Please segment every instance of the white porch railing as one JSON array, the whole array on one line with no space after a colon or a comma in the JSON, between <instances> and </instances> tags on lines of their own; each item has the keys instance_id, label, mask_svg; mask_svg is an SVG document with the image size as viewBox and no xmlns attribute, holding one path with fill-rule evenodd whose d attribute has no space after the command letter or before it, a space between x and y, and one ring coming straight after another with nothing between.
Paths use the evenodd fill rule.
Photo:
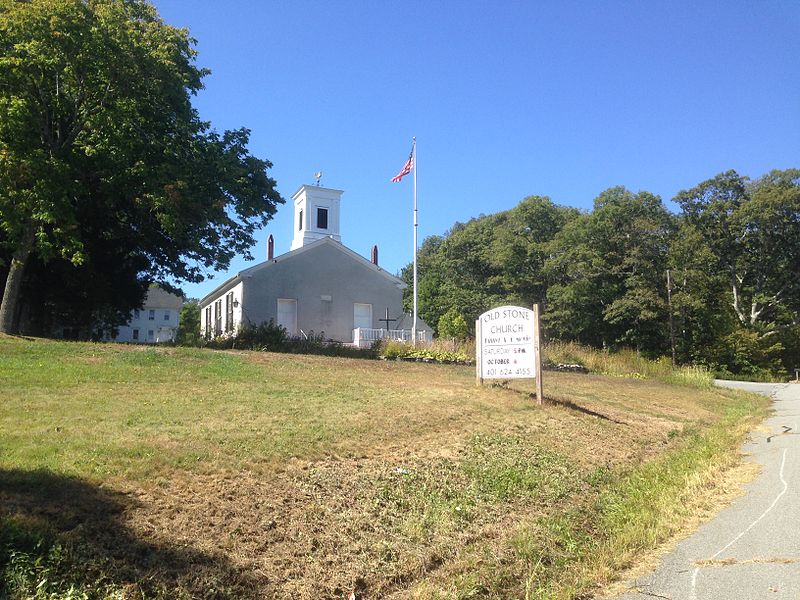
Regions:
<instances>
[{"instance_id":1,"label":"white porch railing","mask_svg":"<svg viewBox=\"0 0 800 600\"><path fill-rule=\"evenodd\" d=\"M355 328L353 336L353 343L356 347L363 348L368 348L377 341L384 339L394 340L408 342L412 340L412 330L401 330L362 328ZM427 342L431 341L431 335L425 330L416 331L417 337L417 342Z\"/></svg>"}]
</instances>

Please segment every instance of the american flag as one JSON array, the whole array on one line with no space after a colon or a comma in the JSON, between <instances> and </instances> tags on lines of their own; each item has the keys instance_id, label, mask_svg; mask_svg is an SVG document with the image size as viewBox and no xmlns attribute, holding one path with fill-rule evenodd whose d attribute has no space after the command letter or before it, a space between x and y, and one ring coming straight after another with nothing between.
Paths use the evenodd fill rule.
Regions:
<instances>
[{"instance_id":1,"label":"american flag","mask_svg":"<svg viewBox=\"0 0 800 600\"><path fill-rule=\"evenodd\" d=\"M410 154L408 159L400 171L396 176L391 179L392 182L400 182L403 177L408 174L413 170L414 166L414 150L412 146L412 150Z\"/></svg>"}]
</instances>

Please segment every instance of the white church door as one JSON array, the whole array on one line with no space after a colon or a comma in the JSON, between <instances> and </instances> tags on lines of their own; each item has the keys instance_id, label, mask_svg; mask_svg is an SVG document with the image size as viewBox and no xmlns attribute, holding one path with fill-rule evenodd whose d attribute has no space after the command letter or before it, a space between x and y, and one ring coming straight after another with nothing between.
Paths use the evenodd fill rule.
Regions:
<instances>
[{"instance_id":1,"label":"white church door","mask_svg":"<svg viewBox=\"0 0 800 600\"><path fill-rule=\"evenodd\" d=\"M294 299L278 299L277 304L277 325L281 326L285 328L289 336L297 336L297 301Z\"/></svg>"},{"instance_id":2,"label":"white church door","mask_svg":"<svg viewBox=\"0 0 800 600\"><path fill-rule=\"evenodd\" d=\"M373 329L372 309L372 305L368 304L354 303L354 329L358 328L369 329Z\"/></svg>"}]
</instances>

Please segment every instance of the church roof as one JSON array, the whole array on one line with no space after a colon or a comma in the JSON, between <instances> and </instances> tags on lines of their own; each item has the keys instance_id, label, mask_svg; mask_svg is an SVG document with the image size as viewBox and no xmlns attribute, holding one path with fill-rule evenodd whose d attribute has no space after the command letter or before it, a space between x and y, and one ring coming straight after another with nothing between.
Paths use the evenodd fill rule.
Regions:
<instances>
[{"instance_id":1,"label":"church roof","mask_svg":"<svg viewBox=\"0 0 800 600\"><path fill-rule=\"evenodd\" d=\"M407 313L403 313L391 327L400 330L412 330L413 316ZM418 316L416 322L416 329L419 331L424 330L429 331L433 331L429 325Z\"/></svg>"},{"instance_id":2,"label":"church roof","mask_svg":"<svg viewBox=\"0 0 800 600\"><path fill-rule=\"evenodd\" d=\"M145 309L150 308L167 308L180 309L183 305L183 297L171 293L156 285L151 285L148 290L143 306Z\"/></svg>"},{"instance_id":3,"label":"church roof","mask_svg":"<svg viewBox=\"0 0 800 600\"><path fill-rule=\"evenodd\" d=\"M200 300L200 306L204 305L212 299L227 291L245 278L270 267L275 264L289 260L305 252L328 245L331 249L337 250L395 284L401 289L407 288L407 284L401 279L391 274L342 244L330 238L326 237L304 245L296 249L262 262L238 273L224 282Z\"/></svg>"},{"instance_id":4,"label":"church roof","mask_svg":"<svg viewBox=\"0 0 800 600\"><path fill-rule=\"evenodd\" d=\"M341 194L345 192L339 189L323 187L319 186L320 185L302 184L292 196L293 199L297 197L301 193L304 188L311 188L315 190L319 190L327 192L331 192Z\"/></svg>"}]
</instances>

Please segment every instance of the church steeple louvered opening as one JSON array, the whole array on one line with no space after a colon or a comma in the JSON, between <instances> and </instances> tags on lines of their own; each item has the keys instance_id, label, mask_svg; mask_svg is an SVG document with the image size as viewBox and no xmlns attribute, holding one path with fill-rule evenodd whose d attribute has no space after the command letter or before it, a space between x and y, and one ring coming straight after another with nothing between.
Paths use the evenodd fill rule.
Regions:
<instances>
[{"instance_id":1,"label":"church steeple louvered opening","mask_svg":"<svg viewBox=\"0 0 800 600\"><path fill-rule=\"evenodd\" d=\"M340 228L340 202L343 191L316 186L302 185L292 197L294 204L294 229L295 233L290 250L294 250L322 238L329 237L341 243Z\"/></svg>"}]
</instances>

